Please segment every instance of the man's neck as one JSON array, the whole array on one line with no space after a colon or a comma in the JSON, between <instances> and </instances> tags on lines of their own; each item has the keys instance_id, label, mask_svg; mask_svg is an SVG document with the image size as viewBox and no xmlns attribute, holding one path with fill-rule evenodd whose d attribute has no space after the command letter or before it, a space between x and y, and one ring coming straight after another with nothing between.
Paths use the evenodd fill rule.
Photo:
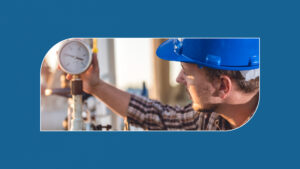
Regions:
<instances>
[{"instance_id":1,"label":"man's neck","mask_svg":"<svg viewBox=\"0 0 300 169\"><path fill-rule=\"evenodd\" d=\"M244 103L236 104L223 104L217 107L216 112L218 113L230 123L233 128L237 128L241 126L247 122L253 114L255 112L258 102L259 97L259 93L258 92L254 94L249 96L248 95L249 99Z\"/></svg>"}]
</instances>

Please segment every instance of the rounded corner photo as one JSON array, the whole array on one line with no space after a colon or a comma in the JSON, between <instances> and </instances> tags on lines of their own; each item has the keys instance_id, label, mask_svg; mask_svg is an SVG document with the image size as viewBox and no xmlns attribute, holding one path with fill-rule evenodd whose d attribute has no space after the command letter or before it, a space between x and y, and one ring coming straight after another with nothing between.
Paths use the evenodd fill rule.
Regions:
<instances>
[{"instance_id":1,"label":"rounded corner photo","mask_svg":"<svg viewBox=\"0 0 300 169\"><path fill-rule=\"evenodd\" d=\"M40 73L40 131L87 131L91 132L104 131L222 131L233 131L242 127L251 119L257 109L260 98L260 38L255 37L237 38L189 38L179 37L177 38L71 38L63 40L54 45L47 53L42 63Z\"/></svg>"}]
</instances>

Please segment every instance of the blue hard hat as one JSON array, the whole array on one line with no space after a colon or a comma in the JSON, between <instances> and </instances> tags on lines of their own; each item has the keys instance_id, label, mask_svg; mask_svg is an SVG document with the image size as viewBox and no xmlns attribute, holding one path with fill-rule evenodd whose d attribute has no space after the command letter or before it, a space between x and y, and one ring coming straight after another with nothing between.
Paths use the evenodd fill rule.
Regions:
<instances>
[{"instance_id":1,"label":"blue hard hat","mask_svg":"<svg viewBox=\"0 0 300 169\"><path fill-rule=\"evenodd\" d=\"M227 70L248 70L255 69L259 68L259 38L246 38L240 39L234 38L236 39L170 39L162 43L158 48L156 52L157 56L164 60L177 61L197 64L200 67L204 66L216 69Z\"/></svg>"}]
</instances>

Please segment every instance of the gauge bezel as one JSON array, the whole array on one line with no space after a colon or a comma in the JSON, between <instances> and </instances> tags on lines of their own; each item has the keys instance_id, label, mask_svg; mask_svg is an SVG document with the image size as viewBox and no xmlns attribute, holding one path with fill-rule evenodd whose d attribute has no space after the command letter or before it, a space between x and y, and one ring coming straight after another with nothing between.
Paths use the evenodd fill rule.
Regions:
<instances>
[{"instance_id":1,"label":"gauge bezel","mask_svg":"<svg viewBox=\"0 0 300 169\"><path fill-rule=\"evenodd\" d=\"M72 40L67 40L64 42L63 43L58 53L58 62L61 69L65 72L69 74L76 75L83 73L88 69L92 61L92 55L91 50L83 41L79 40L71 39ZM79 71L75 72L71 72L66 69L62 64L61 61L61 56L62 58L61 54L62 50L71 43L74 43L72 42L76 42L81 44L85 49L86 50L88 51L88 63L84 68Z\"/></svg>"}]
</instances>

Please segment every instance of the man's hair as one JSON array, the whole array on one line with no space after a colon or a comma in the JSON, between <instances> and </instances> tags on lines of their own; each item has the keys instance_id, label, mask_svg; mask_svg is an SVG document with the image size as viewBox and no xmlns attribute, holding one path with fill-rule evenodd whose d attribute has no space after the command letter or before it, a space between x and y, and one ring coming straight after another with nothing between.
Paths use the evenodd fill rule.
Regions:
<instances>
[{"instance_id":1,"label":"man's hair","mask_svg":"<svg viewBox=\"0 0 300 169\"><path fill-rule=\"evenodd\" d=\"M220 78L221 75L225 75L236 81L236 82L241 90L246 93L250 93L254 91L259 88L259 77L256 78L248 81L246 81L240 71L224 70L215 69L206 67L203 67L206 73L206 74L211 82L216 79Z\"/></svg>"}]
</instances>

